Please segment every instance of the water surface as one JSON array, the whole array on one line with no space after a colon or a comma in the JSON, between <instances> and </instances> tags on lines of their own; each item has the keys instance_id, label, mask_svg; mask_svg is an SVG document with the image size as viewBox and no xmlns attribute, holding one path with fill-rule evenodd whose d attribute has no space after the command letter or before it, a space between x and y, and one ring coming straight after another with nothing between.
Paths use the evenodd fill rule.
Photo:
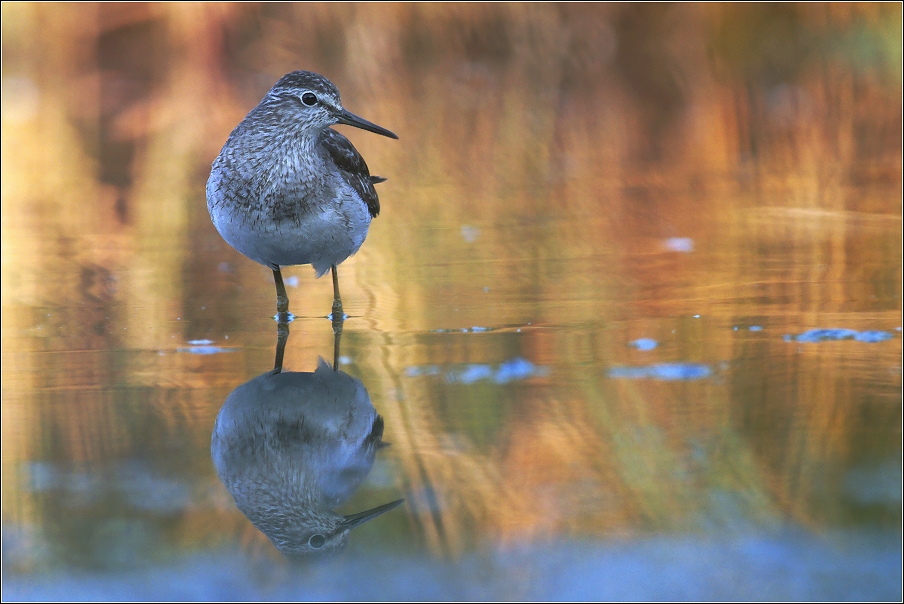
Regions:
<instances>
[{"instance_id":1,"label":"water surface","mask_svg":"<svg viewBox=\"0 0 904 604\"><path fill-rule=\"evenodd\" d=\"M901 596L901 14L898 6L344 5L150 5L46 6L3 3L2 510L4 590L8 599L96 599L899 600ZM346 108L399 134L399 142L343 128L384 183L379 186L382 208L361 251L338 269L346 313L338 367L363 387L384 425L382 446L355 490L329 501L343 515L404 498L405 504L354 530L345 549L331 558L293 566L237 505L210 458L213 424L231 391L272 369L277 338L272 274L227 247L208 220L203 193L209 166L231 129L283 73L300 67L324 73L339 86ZM285 372L311 372L334 356L330 282L296 266L283 269L294 314L283 364Z\"/></svg>"}]
</instances>

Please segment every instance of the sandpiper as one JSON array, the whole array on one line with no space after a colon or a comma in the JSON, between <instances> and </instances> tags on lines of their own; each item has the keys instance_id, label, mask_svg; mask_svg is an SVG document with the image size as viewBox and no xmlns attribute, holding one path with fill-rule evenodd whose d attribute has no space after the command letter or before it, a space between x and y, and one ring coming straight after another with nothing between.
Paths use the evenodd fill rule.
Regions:
<instances>
[{"instance_id":1,"label":"sandpiper","mask_svg":"<svg viewBox=\"0 0 904 604\"><path fill-rule=\"evenodd\" d=\"M277 316L280 321L289 320L288 299L279 266L312 264L318 278L331 269L334 289L333 317L343 316L336 267L359 249L366 237L371 220L379 214L380 205L374 185L386 179L371 175L365 161L348 139L329 126L345 124L397 139L395 134L344 109L337 88L325 77L309 71L295 71L283 76L232 132L212 166L206 189L208 208L213 224L227 243L247 257L272 269L277 292Z\"/></svg>"},{"instance_id":2,"label":"sandpiper","mask_svg":"<svg viewBox=\"0 0 904 604\"><path fill-rule=\"evenodd\" d=\"M290 559L301 560L308 554L329 556L345 548L351 530L399 506L404 500L400 499L351 515L338 514L334 509L349 499L371 470L378 450L390 444L382 440L384 425L362 381L339 370L340 332L334 330L334 363L332 367L321 358L314 373L282 372L282 361L288 337L288 323L280 322L274 369L243 384L230 393L217 416L211 440L211 453L218 476L232 495L238 508Z\"/></svg>"},{"instance_id":3,"label":"sandpiper","mask_svg":"<svg viewBox=\"0 0 904 604\"><path fill-rule=\"evenodd\" d=\"M288 559L301 560L309 554L329 556L344 549L352 529L387 512L403 503L402 498L349 516L333 510L349 500L372 469L378 449L388 445L382 440L384 425L382 417L378 415L362 382L320 359L316 372L268 372L236 388L227 398L217 417L212 435L211 453L218 476L232 495L237 506L271 541Z\"/></svg>"}]
</instances>

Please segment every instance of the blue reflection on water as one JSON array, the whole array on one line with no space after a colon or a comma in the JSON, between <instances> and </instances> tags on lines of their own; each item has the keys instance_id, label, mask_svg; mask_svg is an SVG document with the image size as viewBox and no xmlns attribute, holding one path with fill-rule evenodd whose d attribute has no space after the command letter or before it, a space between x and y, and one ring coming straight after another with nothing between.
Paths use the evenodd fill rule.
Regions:
<instances>
[{"instance_id":1,"label":"blue reflection on water","mask_svg":"<svg viewBox=\"0 0 904 604\"><path fill-rule=\"evenodd\" d=\"M664 244L667 249L678 252L687 253L693 252L694 248L694 242L692 238L682 237L673 237L665 240Z\"/></svg>"},{"instance_id":2,"label":"blue reflection on water","mask_svg":"<svg viewBox=\"0 0 904 604\"><path fill-rule=\"evenodd\" d=\"M479 333L493 331L492 327L477 326L473 326L470 328L440 328L431 330L432 333Z\"/></svg>"},{"instance_id":3,"label":"blue reflection on water","mask_svg":"<svg viewBox=\"0 0 904 604\"><path fill-rule=\"evenodd\" d=\"M826 341L851 339L862 342L874 343L889 340L894 336L888 331L866 331L858 332L857 330L841 328L826 328L824 329L813 329L797 335L785 334L784 341L794 341L808 343L816 343Z\"/></svg>"},{"instance_id":4,"label":"blue reflection on water","mask_svg":"<svg viewBox=\"0 0 904 604\"><path fill-rule=\"evenodd\" d=\"M233 352L237 349L232 348L204 345L199 345L201 346L179 347L176 352L203 355L208 355Z\"/></svg>"},{"instance_id":5,"label":"blue reflection on water","mask_svg":"<svg viewBox=\"0 0 904 604\"><path fill-rule=\"evenodd\" d=\"M114 492L120 494L131 507L159 513L168 514L187 509L191 503L191 488L186 484L158 474L138 460L125 460L111 466L94 465L89 463L77 464L56 463L47 461L35 461L23 467L27 475L24 487L35 493L56 493L64 497L67 506L77 508L93 506L106 495Z\"/></svg>"},{"instance_id":6,"label":"blue reflection on water","mask_svg":"<svg viewBox=\"0 0 904 604\"><path fill-rule=\"evenodd\" d=\"M472 364L451 366L445 369L441 366L434 365L416 366L408 367L405 372L408 377L443 375L448 383L472 384L482 380L489 380L501 385L514 381L532 377L548 375L549 367L533 365L529 360L519 357L501 363L497 368L487 364Z\"/></svg>"},{"instance_id":7,"label":"blue reflection on water","mask_svg":"<svg viewBox=\"0 0 904 604\"><path fill-rule=\"evenodd\" d=\"M874 466L866 465L858 466L849 470L844 480L844 490L846 495L855 502L863 506L878 505L894 506L899 508L902 502L902 470L900 462L890 460Z\"/></svg>"},{"instance_id":8,"label":"blue reflection on water","mask_svg":"<svg viewBox=\"0 0 904 604\"><path fill-rule=\"evenodd\" d=\"M689 363L660 363L646 366L628 367L613 367L608 370L608 377L615 379L653 379L669 381L680 380L695 380L708 377L713 373L709 365Z\"/></svg>"},{"instance_id":9,"label":"blue reflection on water","mask_svg":"<svg viewBox=\"0 0 904 604\"><path fill-rule=\"evenodd\" d=\"M629 345L637 349L642 351L646 351L654 349L658 346L657 340L650 338L640 338L629 342Z\"/></svg>"},{"instance_id":10,"label":"blue reflection on water","mask_svg":"<svg viewBox=\"0 0 904 604\"><path fill-rule=\"evenodd\" d=\"M821 536L790 528L781 535L755 533L733 537L715 535L673 535L621 541L589 541L561 540L547 544L526 545L509 551L472 554L445 561L418 554L387 551L366 553L363 549L326 563L297 570L273 565L272 561L233 552L212 552L175 559L169 564L122 573L4 574L4 598L12 600L285 600L289 601L356 600L568 600L661 601L815 600L820 601L901 600L901 548L898 540L863 531Z\"/></svg>"}]
</instances>

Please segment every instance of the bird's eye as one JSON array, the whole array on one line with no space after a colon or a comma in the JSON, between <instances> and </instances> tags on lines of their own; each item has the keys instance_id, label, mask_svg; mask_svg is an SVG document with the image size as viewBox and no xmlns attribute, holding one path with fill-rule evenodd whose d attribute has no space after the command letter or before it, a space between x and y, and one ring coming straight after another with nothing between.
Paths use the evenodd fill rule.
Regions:
<instances>
[{"instance_id":1,"label":"bird's eye","mask_svg":"<svg viewBox=\"0 0 904 604\"><path fill-rule=\"evenodd\" d=\"M319 549L324 545L325 541L325 537L319 534L315 534L309 539L308 543L312 548Z\"/></svg>"},{"instance_id":2,"label":"bird's eye","mask_svg":"<svg viewBox=\"0 0 904 604\"><path fill-rule=\"evenodd\" d=\"M317 101L317 97L312 93L306 91L301 97L302 102L307 106L311 106L315 105Z\"/></svg>"}]
</instances>

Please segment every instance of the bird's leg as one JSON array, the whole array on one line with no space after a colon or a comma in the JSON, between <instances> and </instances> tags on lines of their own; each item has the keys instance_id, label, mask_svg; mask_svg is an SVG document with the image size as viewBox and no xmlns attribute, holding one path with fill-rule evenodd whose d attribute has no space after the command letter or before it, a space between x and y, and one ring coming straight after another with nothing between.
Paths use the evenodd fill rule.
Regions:
<instances>
[{"instance_id":1,"label":"bird's leg","mask_svg":"<svg viewBox=\"0 0 904 604\"><path fill-rule=\"evenodd\" d=\"M271 372L271 375L273 375L281 373L285 349L289 335L289 323L282 321L278 321L278 336L274 364L274 368Z\"/></svg>"},{"instance_id":2,"label":"bird's leg","mask_svg":"<svg viewBox=\"0 0 904 604\"><path fill-rule=\"evenodd\" d=\"M289 301L279 266L272 267L277 295L277 300L278 322L288 321L288 305Z\"/></svg>"},{"instance_id":3,"label":"bird's leg","mask_svg":"<svg viewBox=\"0 0 904 604\"><path fill-rule=\"evenodd\" d=\"M343 312L343 308L338 286L338 277L336 265L332 265L331 270L334 292L334 298L332 308L332 315L334 322L338 316L343 320L345 316Z\"/></svg>"},{"instance_id":4,"label":"bird's leg","mask_svg":"<svg viewBox=\"0 0 904 604\"><path fill-rule=\"evenodd\" d=\"M274 365L274 370L270 373L275 374L281 373L285 348L289 335L289 327L288 323L290 319L288 311L288 299L280 270L278 265L273 271L277 292L277 307L278 313L276 318L278 323L277 342Z\"/></svg>"},{"instance_id":5,"label":"bird's leg","mask_svg":"<svg viewBox=\"0 0 904 604\"><path fill-rule=\"evenodd\" d=\"M331 318L334 335L334 360L333 367L334 371L338 371L340 355L340 340L342 333L345 316L343 309L338 287L338 278L336 266L332 264L331 269L334 291L334 298Z\"/></svg>"},{"instance_id":6,"label":"bird's leg","mask_svg":"<svg viewBox=\"0 0 904 604\"><path fill-rule=\"evenodd\" d=\"M344 320L341 318L337 319L335 314L332 319L332 323L334 334L334 356L333 371L339 371L340 353L340 342Z\"/></svg>"}]
</instances>

